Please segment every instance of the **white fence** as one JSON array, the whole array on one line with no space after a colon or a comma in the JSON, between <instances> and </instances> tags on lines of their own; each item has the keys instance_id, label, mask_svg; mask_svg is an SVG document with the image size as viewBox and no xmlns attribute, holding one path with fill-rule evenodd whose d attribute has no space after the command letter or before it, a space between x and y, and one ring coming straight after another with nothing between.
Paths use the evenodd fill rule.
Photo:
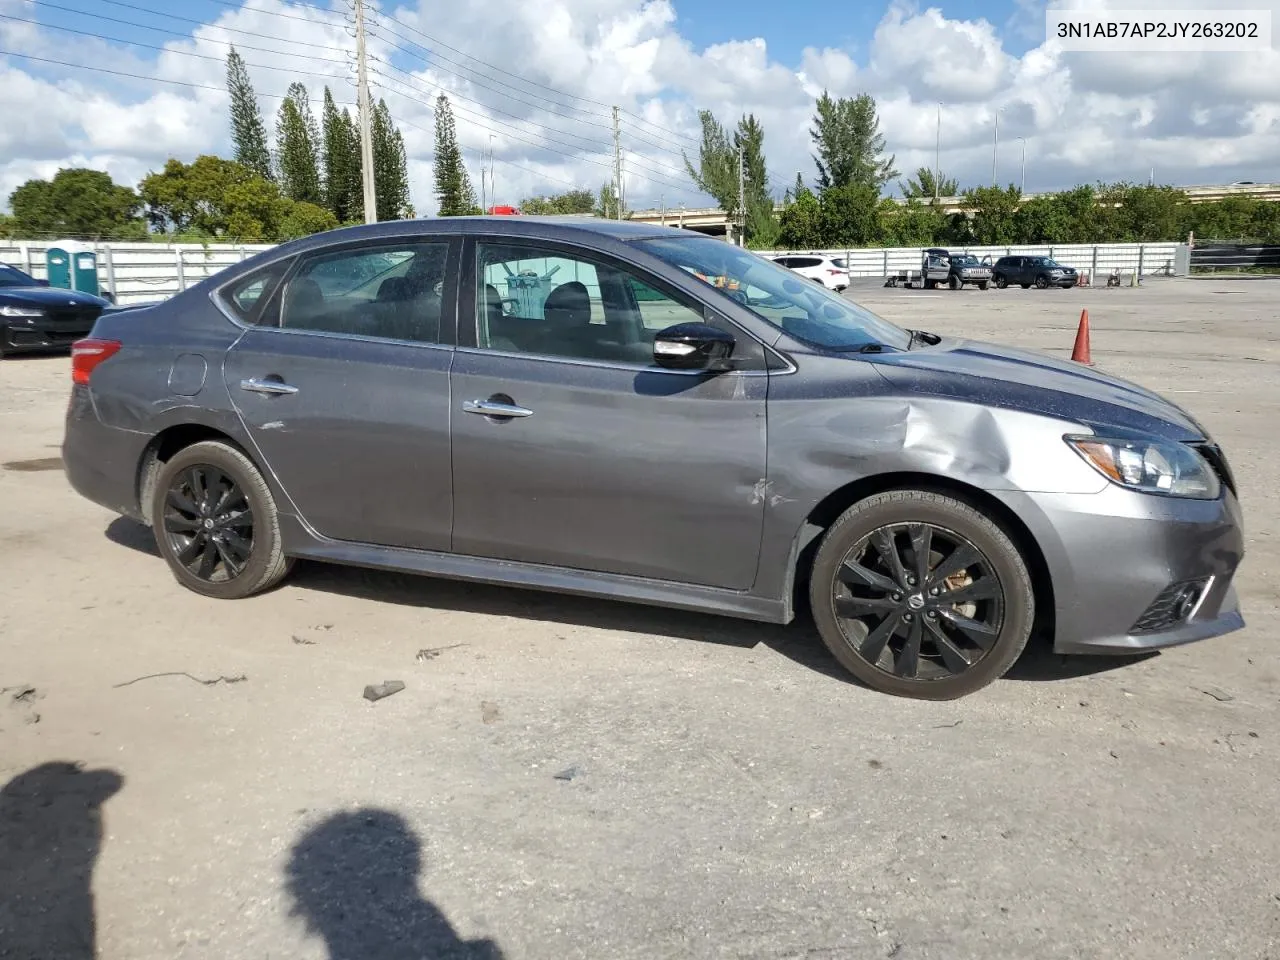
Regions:
<instances>
[{"instance_id":1,"label":"white fence","mask_svg":"<svg viewBox=\"0 0 1280 960\"><path fill-rule=\"evenodd\" d=\"M1185 272L1185 253L1179 258L1179 243L1139 244L971 246L950 246L950 251L970 253L981 259L988 256L993 262L1000 257L1012 255L1035 256L1050 256L1061 263L1093 276L1107 276L1114 272L1124 274L1135 273L1140 277L1156 275L1179 275ZM919 270L924 248L880 248L772 251L761 254L766 257L811 254L847 259L851 275L855 277L884 277L902 270Z\"/></svg>"},{"instance_id":2,"label":"white fence","mask_svg":"<svg viewBox=\"0 0 1280 960\"><path fill-rule=\"evenodd\" d=\"M100 288L114 293L117 303L123 304L164 299L186 289L190 285L273 245L121 243L101 243L92 245L96 253ZM0 262L11 264L39 279L46 279L46 243L33 241L0 241Z\"/></svg>"},{"instance_id":3,"label":"white fence","mask_svg":"<svg viewBox=\"0 0 1280 960\"><path fill-rule=\"evenodd\" d=\"M120 304L163 299L178 293L190 285L273 245L118 243L95 244L100 287L113 293ZM1116 272L1141 276L1183 274L1186 270L1185 246L1174 243L1130 244L951 247L992 261L1005 255L1047 255L1092 277ZM772 251L762 256L811 253L846 258L854 277L884 277L902 270L919 269L923 248L868 248L856 249ZM0 241L0 261L19 267L39 279L46 279L44 243L32 241Z\"/></svg>"}]
</instances>

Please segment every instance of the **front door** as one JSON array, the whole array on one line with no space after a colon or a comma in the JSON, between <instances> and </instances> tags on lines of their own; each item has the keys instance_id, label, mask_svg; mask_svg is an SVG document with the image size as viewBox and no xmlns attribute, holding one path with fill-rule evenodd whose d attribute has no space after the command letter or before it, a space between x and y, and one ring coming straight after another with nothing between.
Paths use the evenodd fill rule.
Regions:
<instances>
[{"instance_id":1,"label":"front door","mask_svg":"<svg viewBox=\"0 0 1280 960\"><path fill-rule=\"evenodd\" d=\"M257 326L250 327L225 357L224 376L233 404L255 446L304 519L321 535L332 539L447 551L452 523L449 421L449 373L456 322L456 264L461 245L444 239L403 239L371 245L367 243L308 255L294 269Z\"/></svg>"},{"instance_id":2,"label":"front door","mask_svg":"<svg viewBox=\"0 0 1280 960\"><path fill-rule=\"evenodd\" d=\"M666 371L651 362L653 334L674 323L705 320L702 306L619 262L571 246L478 240L470 243L459 298L459 347L451 374L454 481L454 552L740 590L755 583L765 503L758 487L765 476L767 375L762 347L736 328L743 369L718 374Z\"/></svg>"}]
</instances>

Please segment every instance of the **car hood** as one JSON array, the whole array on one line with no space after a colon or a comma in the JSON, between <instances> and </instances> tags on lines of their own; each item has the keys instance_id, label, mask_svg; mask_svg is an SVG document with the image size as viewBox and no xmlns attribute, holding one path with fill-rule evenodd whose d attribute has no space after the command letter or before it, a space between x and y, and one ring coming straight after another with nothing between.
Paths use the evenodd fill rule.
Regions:
<instances>
[{"instance_id":1,"label":"car hood","mask_svg":"<svg viewBox=\"0 0 1280 960\"><path fill-rule=\"evenodd\" d=\"M936 346L876 356L876 367L891 384L905 391L964 400L1080 422L1100 434L1155 437L1180 441L1209 440L1208 434L1186 411L1150 390L1073 361L1060 360L1041 353L972 340L946 339Z\"/></svg>"},{"instance_id":2,"label":"car hood","mask_svg":"<svg viewBox=\"0 0 1280 960\"><path fill-rule=\"evenodd\" d=\"M0 287L0 304L26 305L42 307L73 306L102 308L109 304L107 300L85 293L62 288L34 286L32 287Z\"/></svg>"}]
</instances>

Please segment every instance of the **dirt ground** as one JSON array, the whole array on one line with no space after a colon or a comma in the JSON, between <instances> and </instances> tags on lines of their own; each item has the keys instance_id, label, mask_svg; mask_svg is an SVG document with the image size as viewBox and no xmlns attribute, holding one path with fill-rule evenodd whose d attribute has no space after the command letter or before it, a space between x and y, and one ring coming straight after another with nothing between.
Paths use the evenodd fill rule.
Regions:
<instances>
[{"instance_id":1,"label":"dirt ground","mask_svg":"<svg viewBox=\"0 0 1280 960\"><path fill-rule=\"evenodd\" d=\"M57 461L69 381L66 357L4 360L0 375L0 957L115 958L510 958L804 957L809 958L1280 958L1280 670L1276 656L1280 282L1167 279L1141 289L909 291L861 283L850 295L903 325L1069 353L1081 307L1089 309L1097 365L1166 393L1194 412L1226 447L1243 489L1249 551L1238 580L1248 629L1140 661L1026 656L1009 678L959 702L932 704L882 697L846 680L807 626L778 628L630 606L305 564L273 593L238 603L202 599L177 586L143 530L80 499L68 488ZM361 690L386 679L403 681L403 692L371 704Z\"/></svg>"}]
</instances>

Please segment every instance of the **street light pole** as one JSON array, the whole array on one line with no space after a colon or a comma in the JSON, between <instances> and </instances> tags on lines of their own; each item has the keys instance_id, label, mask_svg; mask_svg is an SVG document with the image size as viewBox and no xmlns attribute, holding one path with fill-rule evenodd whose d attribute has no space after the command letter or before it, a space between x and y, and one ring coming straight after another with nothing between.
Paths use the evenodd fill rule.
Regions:
<instances>
[{"instance_id":1,"label":"street light pole","mask_svg":"<svg viewBox=\"0 0 1280 960\"><path fill-rule=\"evenodd\" d=\"M936 141L935 154L935 168L934 172L935 182L934 198L935 202L939 199L940 185L940 136L941 114L941 103L939 100L937 107Z\"/></svg>"},{"instance_id":2,"label":"street light pole","mask_svg":"<svg viewBox=\"0 0 1280 960\"><path fill-rule=\"evenodd\" d=\"M995 123L993 133L993 163L992 186L996 188L997 180L997 164L998 142L998 126L999 110L997 109L995 113Z\"/></svg>"},{"instance_id":3,"label":"street light pole","mask_svg":"<svg viewBox=\"0 0 1280 960\"><path fill-rule=\"evenodd\" d=\"M1020 193L1025 193L1026 154L1026 143L1025 138L1019 137L1018 139L1021 144L1021 176Z\"/></svg>"}]
</instances>

